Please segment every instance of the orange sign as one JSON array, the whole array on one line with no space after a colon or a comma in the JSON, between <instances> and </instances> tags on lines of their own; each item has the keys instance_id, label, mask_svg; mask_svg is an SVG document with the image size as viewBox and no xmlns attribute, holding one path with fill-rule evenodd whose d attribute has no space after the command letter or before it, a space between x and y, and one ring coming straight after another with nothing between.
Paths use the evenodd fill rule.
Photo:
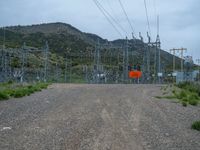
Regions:
<instances>
[{"instance_id":1,"label":"orange sign","mask_svg":"<svg viewBox=\"0 0 200 150\"><path fill-rule=\"evenodd\" d=\"M129 74L129 78L141 78L142 74L142 72L140 71L130 71Z\"/></svg>"}]
</instances>

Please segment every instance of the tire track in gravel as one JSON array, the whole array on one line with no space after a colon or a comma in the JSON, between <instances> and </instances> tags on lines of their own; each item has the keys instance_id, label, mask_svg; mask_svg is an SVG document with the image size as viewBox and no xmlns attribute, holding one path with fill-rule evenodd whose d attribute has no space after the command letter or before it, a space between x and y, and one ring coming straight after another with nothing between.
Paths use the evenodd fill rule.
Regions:
<instances>
[{"instance_id":1,"label":"tire track in gravel","mask_svg":"<svg viewBox=\"0 0 200 150\"><path fill-rule=\"evenodd\" d=\"M108 126L106 131L102 132L102 134L98 137L102 138L104 134L107 137L106 141L110 141L110 143L104 145L110 145L103 149L114 149L118 150L122 149L126 150L133 149L139 150L142 149L142 145L141 147L140 142L138 139L137 129L139 120L140 119L135 116L140 112L136 112L136 108L134 104L132 103L134 102L135 103L135 98L131 96L126 96L127 94L120 95L118 98L113 96L120 92L121 89L115 89L115 92L108 96L103 100L101 100L101 104L103 107L102 113L102 117L104 121L107 125ZM133 116L134 118L135 119L131 120ZM128 113L124 111L128 110ZM130 106L129 110L127 107ZM133 102L131 102L132 99L134 101ZM111 101L116 100L113 102ZM122 109L125 108L124 110Z\"/></svg>"},{"instance_id":2,"label":"tire track in gravel","mask_svg":"<svg viewBox=\"0 0 200 150\"><path fill-rule=\"evenodd\" d=\"M53 84L49 89L21 99L8 101L4 102L0 102L0 109L2 109L0 116L0 128L6 125L13 124L13 129L0 132L0 149L3 150L36 150L52 149L55 150L141 150L145 149L149 150L186 149L190 149L195 150L199 148L200 137L198 133L187 128L193 120L200 118L198 107L190 107L184 108L169 101L157 100L152 97L160 91L159 86L153 85L91 85L69 84Z\"/></svg>"}]
</instances>

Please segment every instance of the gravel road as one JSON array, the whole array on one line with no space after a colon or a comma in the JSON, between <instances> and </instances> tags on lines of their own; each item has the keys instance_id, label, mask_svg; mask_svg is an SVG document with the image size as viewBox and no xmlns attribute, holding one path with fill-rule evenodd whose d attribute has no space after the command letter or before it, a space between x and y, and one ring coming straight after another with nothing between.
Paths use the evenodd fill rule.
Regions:
<instances>
[{"instance_id":1,"label":"gravel road","mask_svg":"<svg viewBox=\"0 0 200 150\"><path fill-rule=\"evenodd\" d=\"M161 93L159 85L90 85L68 84L53 84L48 89L30 96L18 99L13 99L0 102L0 150L177 150L200 150L200 132L191 129L191 124L193 121L200 120L200 107L195 107L191 106L185 107L170 100L160 100L153 98Z\"/></svg>"}]
</instances>

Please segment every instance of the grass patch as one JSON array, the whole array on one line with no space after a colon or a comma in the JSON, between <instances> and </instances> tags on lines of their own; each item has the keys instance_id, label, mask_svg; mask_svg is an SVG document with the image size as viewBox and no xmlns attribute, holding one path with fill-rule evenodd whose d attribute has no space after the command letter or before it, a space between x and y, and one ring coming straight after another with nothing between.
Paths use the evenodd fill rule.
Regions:
<instances>
[{"instance_id":1,"label":"grass patch","mask_svg":"<svg viewBox=\"0 0 200 150\"><path fill-rule=\"evenodd\" d=\"M176 97L174 96L155 96L155 98L160 99L176 99Z\"/></svg>"},{"instance_id":2,"label":"grass patch","mask_svg":"<svg viewBox=\"0 0 200 150\"><path fill-rule=\"evenodd\" d=\"M9 95L7 93L0 91L0 100L5 100L9 99Z\"/></svg>"},{"instance_id":3,"label":"grass patch","mask_svg":"<svg viewBox=\"0 0 200 150\"><path fill-rule=\"evenodd\" d=\"M185 90L181 90L180 93L177 93L175 94L176 98L180 100L180 102L184 103L182 102L184 102L194 106L197 106L199 102L199 96L195 93L193 93L189 91Z\"/></svg>"},{"instance_id":4,"label":"grass patch","mask_svg":"<svg viewBox=\"0 0 200 150\"><path fill-rule=\"evenodd\" d=\"M197 121L193 123L191 127L192 129L200 131L200 121Z\"/></svg>"},{"instance_id":5,"label":"grass patch","mask_svg":"<svg viewBox=\"0 0 200 150\"><path fill-rule=\"evenodd\" d=\"M171 99L176 99L176 97L174 96L165 96L162 98Z\"/></svg>"},{"instance_id":6,"label":"grass patch","mask_svg":"<svg viewBox=\"0 0 200 150\"><path fill-rule=\"evenodd\" d=\"M160 99L164 98L160 96L155 96L155 98Z\"/></svg>"},{"instance_id":7,"label":"grass patch","mask_svg":"<svg viewBox=\"0 0 200 150\"><path fill-rule=\"evenodd\" d=\"M197 106L198 105L198 101L196 100L190 100L189 103L190 105Z\"/></svg>"},{"instance_id":8,"label":"grass patch","mask_svg":"<svg viewBox=\"0 0 200 150\"><path fill-rule=\"evenodd\" d=\"M49 84L45 83L37 83L30 85L15 85L15 87L12 83L7 83L3 84L3 83L0 85L6 85L6 87L2 90L0 90L0 100L6 100L10 98L11 97L18 98L26 96L28 96L34 93L43 90L41 89L45 89L47 88ZM12 87L14 86L14 88Z\"/></svg>"},{"instance_id":9,"label":"grass patch","mask_svg":"<svg viewBox=\"0 0 200 150\"><path fill-rule=\"evenodd\" d=\"M184 89L193 93L199 94L197 95L200 96L200 84L191 82L182 82L180 83L176 86L182 89Z\"/></svg>"},{"instance_id":10,"label":"grass patch","mask_svg":"<svg viewBox=\"0 0 200 150\"><path fill-rule=\"evenodd\" d=\"M161 99L178 99L181 104L185 107L189 104L190 105L197 106L200 102L200 98L199 94L200 90L200 85L195 83L188 82L184 82L179 84L178 83L177 87L174 86L172 91L172 95L170 96L167 95L168 94L164 89L167 87L162 87L162 91L163 90L165 91L161 94L163 94L163 96L157 96L154 98ZM166 94L167 96L165 96Z\"/></svg>"},{"instance_id":11,"label":"grass patch","mask_svg":"<svg viewBox=\"0 0 200 150\"><path fill-rule=\"evenodd\" d=\"M174 95L177 99L181 100L185 98L187 98L188 94L185 90L182 90L178 93L177 91Z\"/></svg>"},{"instance_id":12,"label":"grass patch","mask_svg":"<svg viewBox=\"0 0 200 150\"><path fill-rule=\"evenodd\" d=\"M172 93L175 94L176 92L175 88L174 90L173 88Z\"/></svg>"},{"instance_id":13,"label":"grass patch","mask_svg":"<svg viewBox=\"0 0 200 150\"><path fill-rule=\"evenodd\" d=\"M169 93L167 92L163 92L162 95L167 95Z\"/></svg>"},{"instance_id":14,"label":"grass patch","mask_svg":"<svg viewBox=\"0 0 200 150\"><path fill-rule=\"evenodd\" d=\"M188 103L184 101L182 101L182 103L183 107L187 107L187 105Z\"/></svg>"},{"instance_id":15,"label":"grass patch","mask_svg":"<svg viewBox=\"0 0 200 150\"><path fill-rule=\"evenodd\" d=\"M199 104L200 100L200 94L199 96L200 89L200 85L195 83L189 82L182 82L184 83L180 83L177 85L178 89L179 87L181 91L179 93L175 92L174 95L175 95L177 99L179 99L182 104L185 103L187 103L191 105L196 106Z\"/></svg>"}]
</instances>

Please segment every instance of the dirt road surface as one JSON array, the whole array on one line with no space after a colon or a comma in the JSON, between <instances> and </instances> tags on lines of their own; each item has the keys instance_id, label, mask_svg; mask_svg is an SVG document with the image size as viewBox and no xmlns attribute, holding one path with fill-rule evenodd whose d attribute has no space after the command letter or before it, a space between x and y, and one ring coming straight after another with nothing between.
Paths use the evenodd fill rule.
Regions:
<instances>
[{"instance_id":1,"label":"dirt road surface","mask_svg":"<svg viewBox=\"0 0 200 150\"><path fill-rule=\"evenodd\" d=\"M8 101L0 101L0 150L177 150L200 150L200 132L191 129L191 124L193 121L200 120L200 107L194 107L192 106L184 107L170 100L159 100L154 97L160 94L160 86L156 85L89 85L67 84L53 84L48 89L30 96L18 99L12 99Z\"/></svg>"}]
</instances>

